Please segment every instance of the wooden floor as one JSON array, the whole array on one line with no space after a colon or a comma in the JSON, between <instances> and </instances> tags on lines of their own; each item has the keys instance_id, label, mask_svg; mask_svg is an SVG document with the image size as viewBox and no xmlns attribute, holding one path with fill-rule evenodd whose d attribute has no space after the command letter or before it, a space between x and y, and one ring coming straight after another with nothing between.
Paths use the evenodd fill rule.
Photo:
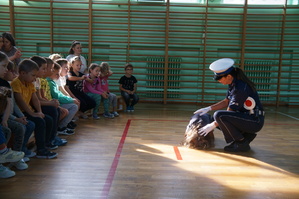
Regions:
<instances>
[{"instance_id":1,"label":"wooden floor","mask_svg":"<svg viewBox=\"0 0 299 199\"><path fill-rule=\"evenodd\" d=\"M92 199L105 198L114 199L209 199L214 198L253 199L275 198L280 199L299 198L299 108L282 108L276 109L272 107L267 108L265 125L251 145L252 149L250 152L233 154L223 152L223 148L226 144L220 131L215 130L216 146L213 150L203 151L188 149L179 145L183 137L184 131L191 115L198 108L193 105L154 105L139 103L134 113L121 113L120 117L113 119L106 119L102 117L98 120L89 119L85 120L79 120L75 135L66 137L69 142L67 146L61 147L56 150L59 154L58 158L51 160L36 159L32 158L29 163L29 169L24 171L16 171L17 175L9 179L0 179L0 199Z\"/></svg>"}]
</instances>

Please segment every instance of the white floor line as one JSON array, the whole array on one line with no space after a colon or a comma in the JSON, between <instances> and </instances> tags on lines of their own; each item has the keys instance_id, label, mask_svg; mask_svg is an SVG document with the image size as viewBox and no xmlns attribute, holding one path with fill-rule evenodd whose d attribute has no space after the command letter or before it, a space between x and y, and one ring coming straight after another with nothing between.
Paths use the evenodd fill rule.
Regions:
<instances>
[{"instance_id":1,"label":"white floor line","mask_svg":"<svg viewBox=\"0 0 299 199\"><path fill-rule=\"evenodd\" d=\"M299 120L299 118L294 117L287 114L280 112L276 112L278 113L285 116L289 117L296 120Z\"/></svg>"}]
</instances>

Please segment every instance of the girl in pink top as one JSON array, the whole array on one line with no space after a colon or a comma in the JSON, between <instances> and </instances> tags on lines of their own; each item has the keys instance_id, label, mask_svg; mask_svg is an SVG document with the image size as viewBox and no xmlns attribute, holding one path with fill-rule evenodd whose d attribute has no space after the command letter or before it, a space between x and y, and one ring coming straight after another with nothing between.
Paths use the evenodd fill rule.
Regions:
<instances>
[{"instance_id":1,"label":"girl in pink top","mask_svg":"<svg viewBox=\"0 0 299 199\"><path fill-rule=\"evenodd\" d=\"M113 73L110 69L110 67L108 63L106 62L102 62L100 66L100 77L102 88L109 96L109 101L111 104L113 108L112 110L112 114L114 115L114 117L120 116L119 115L116 110L117 110L117 96L109 91L109 88L108 79Z\"/></svg>"},{"instance_id":2,"label":"girl in pink top","mask_svg":"<svg viewBox=\"0 0 299 199\"><path fill-rule=\"evenodd\" d=\"M97 114L101 101L102 100L103 100L104 108L104 115L102 116L109 118L114 118L114 115L109 113L109 104L108 93L103 90L99 76L100 72L100 67L98 64L94 63L92 63L89 68L89 71L88 78L92 80L92 81L83 80L83 91L89 96L95 100L96 104L95 108L93 110L93 117L94 119L98 119L100 118Z\"/></svg>"}]
</instances>

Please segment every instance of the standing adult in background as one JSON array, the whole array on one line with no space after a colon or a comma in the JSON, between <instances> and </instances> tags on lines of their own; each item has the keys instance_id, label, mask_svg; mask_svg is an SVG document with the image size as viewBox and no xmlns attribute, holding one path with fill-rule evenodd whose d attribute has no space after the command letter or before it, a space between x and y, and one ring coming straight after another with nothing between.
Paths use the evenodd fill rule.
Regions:
<instances>
[{"instance_id":1,"label":"standing adult in background","mask_svg":"<svg viewBox=\"0 0 299 199\"><path fill-rule=\"evenodd\" d=\"M224 85L229 85L225 99L208 107L197 110L195 113L202 115L212 110L217 110L214 114L214 121L198 130L198 134L204 136L211 132L214 128L219 127L222 132L227 143L231 143L223 149L226 151L233 152L244 152L250 150L250 142L256 137L256 133L261 130L264 124L264 111L254 84L243 72L240 68L234 67L234 60L228 58L225 58L214 61L210 66L210 70L214 71L214 79ZM225 109L227 110L220 110Z\"/></svg>"},{"instance_id":2,"label":"standing adult in background","mask_svg":"<svg viewBox=\"0 0 299 199\"><path fill-rule=\"evenodd\" d=\"M79 56L82 63L81 66L80 72L84 74L87 74L88 72L87 67L87 63L85 58L81 55L82 51L82 46L80 42L75 40L72 43L72 44L69 50L69 55L65 58L70 62L73 57L78 56Z\"/></svg>"},{"instance_id":3,"label":"standing adult in background","mask_svg":"<svg viewBox=\"0 0 299 199\"><path fill-rule=\"evenodd\" d=\"M2 34L3 45L1 51L3 51L16 66L20 63L22 54L21 55L21 51L18 49L17 49L15 40L12 34L8 32L6 32Z\"/></svg>"}]
</instances>

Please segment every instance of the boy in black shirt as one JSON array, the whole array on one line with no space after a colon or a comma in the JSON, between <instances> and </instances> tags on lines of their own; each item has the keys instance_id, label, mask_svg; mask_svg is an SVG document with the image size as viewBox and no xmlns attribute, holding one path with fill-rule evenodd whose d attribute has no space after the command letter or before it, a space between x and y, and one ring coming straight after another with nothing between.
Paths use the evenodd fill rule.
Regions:
<instances>
[{"instance_id":1,"label":"boy in black shirt","mask_svg":"<svg viewBox=\"0 0 299 199\"><path fill-rule=\"evenodd\" d=\"M139 98L137 94L136 95L137 85L137 79L132 75L133 71L133 66L130 64L126 64L125 67L125 75L121 77L118 83L120 84L119 87L122 96L126 104L126 111L129 112L133 112L134 110L134 106L139 100ZM130 100L130 99L132 99L131 103Z\"/></svg>"}]
</instances>

